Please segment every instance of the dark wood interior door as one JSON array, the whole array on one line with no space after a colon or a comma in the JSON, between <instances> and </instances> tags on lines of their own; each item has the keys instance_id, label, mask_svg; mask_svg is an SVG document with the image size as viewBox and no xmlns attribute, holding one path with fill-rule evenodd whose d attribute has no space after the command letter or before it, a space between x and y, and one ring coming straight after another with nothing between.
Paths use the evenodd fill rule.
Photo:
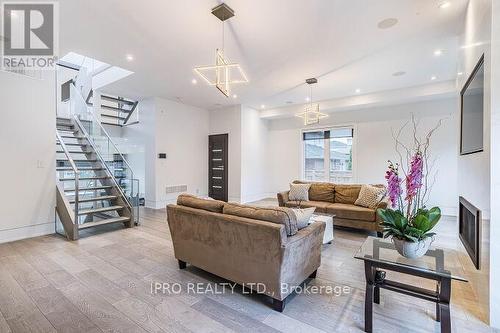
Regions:
<instances>
[{"instance_id":1,"label":"dark wood interior door","mask_svg":"<svg viewBox=\"0 0 500 333\"><path fill-rule=\"evenodd\" d=\"M210 197L217 200L228 201L228 134L209 135L209 181L208 179L209 188L208 192Z\"/></svg>"}]
</instances>

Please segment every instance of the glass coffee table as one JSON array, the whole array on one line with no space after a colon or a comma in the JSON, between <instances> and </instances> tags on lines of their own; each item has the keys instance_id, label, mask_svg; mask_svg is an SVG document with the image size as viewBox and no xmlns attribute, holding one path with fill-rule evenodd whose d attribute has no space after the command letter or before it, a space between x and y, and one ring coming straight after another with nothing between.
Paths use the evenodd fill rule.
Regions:
<instances>
[{"instance_id":1,"label":"glass coffee table","mask_svg":"<svg viewBox=\"0 0 500 333\"><path fill-rule=\"evenodd\" d=\"M380 304L380 288L423 299L436 303L436 320L441 323L441 332L451 332L450 302L451 294L451 279L466 282L468 281L455 272L453 267L449 265L451 260L446 258L456 255L453 250L431 248L423 257L416 259L408 259L399 254L390 240L372 237L368 237L354 257L364 261L365 267L366 288L365 301L365 332L373 332L373 303ZM437 285L435 290L430 290L386 279L384 270L397 272L421 278L435 280Z\"/></svg>"}]
</instances>

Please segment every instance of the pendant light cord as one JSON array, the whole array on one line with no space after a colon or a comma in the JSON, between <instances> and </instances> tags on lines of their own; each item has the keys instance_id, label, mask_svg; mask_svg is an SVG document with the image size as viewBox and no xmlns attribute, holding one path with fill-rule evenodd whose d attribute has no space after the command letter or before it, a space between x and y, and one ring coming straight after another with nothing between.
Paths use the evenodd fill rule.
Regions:
<instances>
[{"instance_id":1,"label":"pendant light cord","mask_svg":"<svg viewBox=\"0 0 500 333\"><path fill-rule=\"evenodd\" d=\"M225 34L224 27L224 19L222 22L222 50L224 54L224 32Z\"/></svg>"},{"instance_id":2,"label":"pendant light cord","mask_svg":"<svg viewBox=\"0 0 500 333\"><path fill-rule=\"evenodd\" d=\"M311 109L313 104L312 88L312 84L309 84L310 88L310 103Z\"/></svg>"}]
</instances>

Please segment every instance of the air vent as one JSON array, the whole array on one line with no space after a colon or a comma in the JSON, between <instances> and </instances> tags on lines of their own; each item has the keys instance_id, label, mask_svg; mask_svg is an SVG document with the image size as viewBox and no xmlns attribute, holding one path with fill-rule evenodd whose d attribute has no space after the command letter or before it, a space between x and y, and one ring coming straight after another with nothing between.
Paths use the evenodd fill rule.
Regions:
<instances>
[{"instance_id":1,"label":"air vent","mask_svg":"<svg viewBox=\"0 0 500 333\"><path fill-rule=\"evenodd\" d=\"M187 185L173 185L171 186L167 186L166 189L166 194L177 193L187 192Z\"/></svg>"}]
</instances>

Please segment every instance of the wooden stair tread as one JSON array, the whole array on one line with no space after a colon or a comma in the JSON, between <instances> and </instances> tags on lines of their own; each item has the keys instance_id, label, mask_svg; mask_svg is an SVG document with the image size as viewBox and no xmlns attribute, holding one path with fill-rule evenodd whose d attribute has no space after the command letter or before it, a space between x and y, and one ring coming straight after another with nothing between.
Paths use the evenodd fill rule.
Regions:
<instances>
[{"instance_id":1,"label":"wooden stair tread","mask_svg":"<svg viewBox=\"0 0 500 333\"><path fill-rule=\"evenodd\" d=\"M111 206L107 207L103 207L94 209L87 209L79 211L78 213L79 217L81 215L85 215L103 212L118 210L121 210L125 207L121 206Z\"/></svg>"},{"instance_id":2,"label":"wooden stair tread","mask_svg":"<svg viewBox=\"0 0 500 333\"><path fill-rule=\"evenodd\" d=\"M97 226L110 224L114 223L125 222L131 221L129 217L119 217L115 218L112 218L99 221L95 222L89 222L77 225L79 230Z\"/></svg>"}]
</instances>

